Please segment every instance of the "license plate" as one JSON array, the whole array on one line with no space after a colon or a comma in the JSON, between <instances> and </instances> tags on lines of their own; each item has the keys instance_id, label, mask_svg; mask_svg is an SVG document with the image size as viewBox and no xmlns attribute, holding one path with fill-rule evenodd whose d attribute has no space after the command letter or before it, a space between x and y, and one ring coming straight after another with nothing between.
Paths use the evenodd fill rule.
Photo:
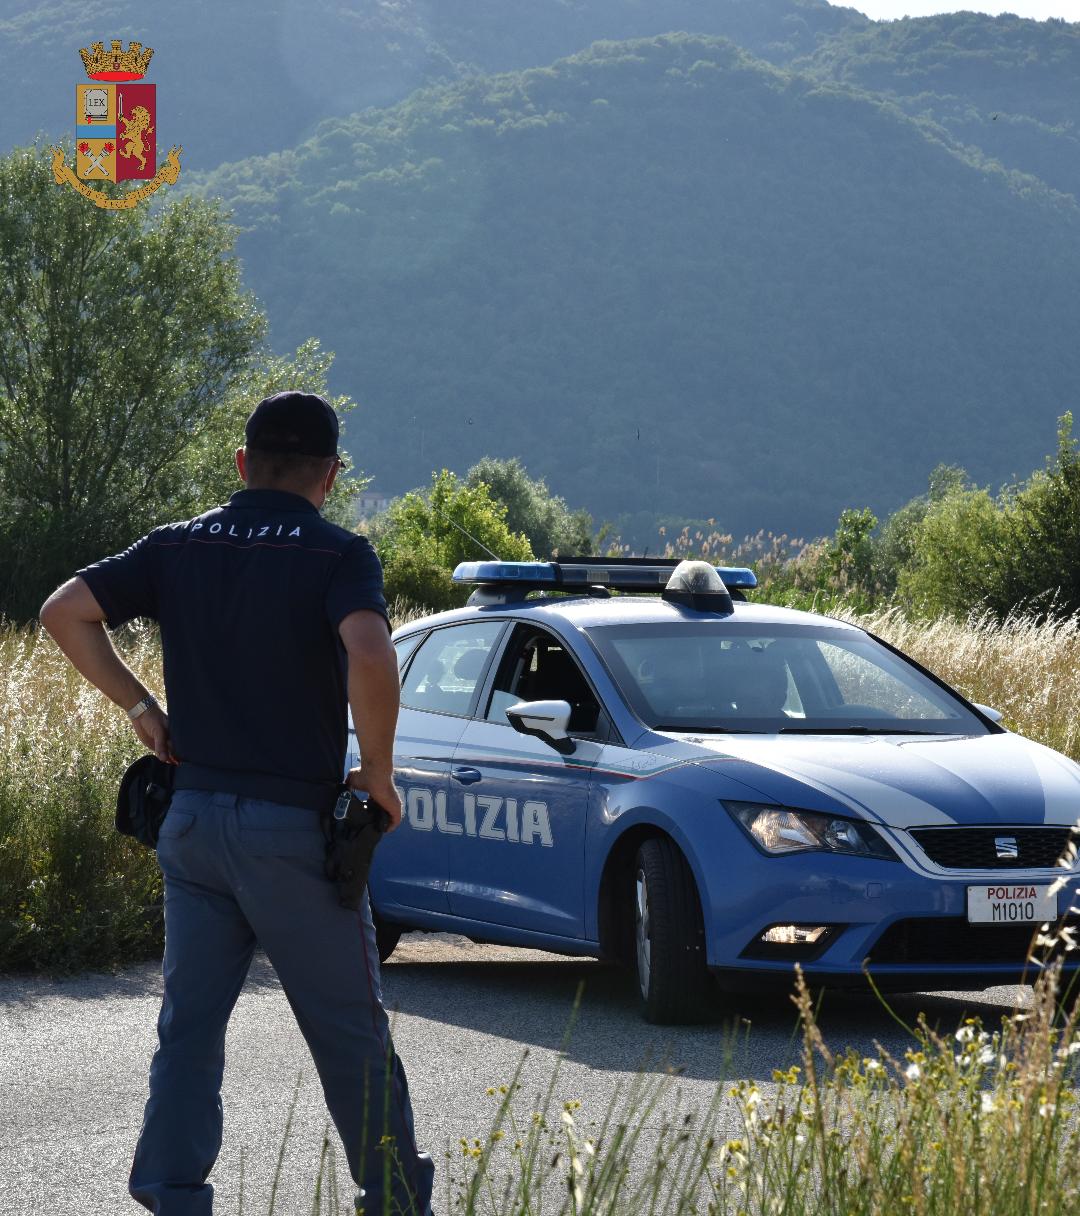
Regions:
<instances>
[{"instance_id":1,"label":"license plate","mask_svg":"<svg viewBox=\"0 0 1080 1216\"><path fill-rule=\"evenodd\" d=\"M967 910L969 923L1005 924L1037 923L1056 920L1057 914L1057 898L1049 885L999 883L967 887Z\"/></svg>"}]
</instances>

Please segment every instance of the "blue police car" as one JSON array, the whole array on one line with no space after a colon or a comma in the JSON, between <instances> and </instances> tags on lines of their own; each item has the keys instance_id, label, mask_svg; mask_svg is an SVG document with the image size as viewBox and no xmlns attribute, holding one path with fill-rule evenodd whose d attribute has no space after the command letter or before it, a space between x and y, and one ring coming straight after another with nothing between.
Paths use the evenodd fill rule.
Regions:
<instances>
[{"instance_id":1,"label":"blue police car","mask_svg":"<svg viewBox=\"0 0 1080 1216\"><path fill-rule=\"evenodd\" d=\"M927 670L862 629L836 619L747 601L756 582L752 571L640 559L579 558L550 563L465 562L453 578L476 586L466 607L411 622L393 635L403 681L394 773L404 806L403 825L379 845L369 888L384 959L404 929L451 931L475 939L620 960L635 968L646 1018L663 1023L693 1019L714 1004L719 989L791 981L795 961L819 985L865 984L864 968L882 990L968 989L1024 980L1031 939L1041 924L1067 914L1080 883L1071 844L1080 809L1080 765L1002 728L996 711L970 703Z\"/></svg>"}]
</instances>

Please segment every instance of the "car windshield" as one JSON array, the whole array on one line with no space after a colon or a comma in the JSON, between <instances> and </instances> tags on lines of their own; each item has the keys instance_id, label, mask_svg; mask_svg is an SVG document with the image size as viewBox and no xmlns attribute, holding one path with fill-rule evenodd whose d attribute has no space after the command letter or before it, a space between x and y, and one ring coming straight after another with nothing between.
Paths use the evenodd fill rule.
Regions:
<instances>
[{"instance_id":1,"label":"car windshield","mask_svg":"<svg viewBox=\"0 0 1080 1216\"><path fill-rule=\"evenodd\" d=\"M991 729L960 699L862 631L837 627L702 621L696 622L595 626L587 632L634 712L648 725L657 730L719 732L988 734Z\"/></svg>"}]
</instances>

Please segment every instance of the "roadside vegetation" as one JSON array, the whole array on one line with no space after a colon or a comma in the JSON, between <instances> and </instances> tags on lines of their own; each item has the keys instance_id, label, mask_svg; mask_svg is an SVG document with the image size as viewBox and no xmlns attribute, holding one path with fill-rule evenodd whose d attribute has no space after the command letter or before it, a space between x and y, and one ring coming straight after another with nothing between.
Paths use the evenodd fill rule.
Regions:
<instances>
[{"instance_id":1,"label":"roadside vegetation","mask_svg":"<svg viewBox=\"0 0 1080 1216\"><path fill-rule=\"evenodd\" d=\"M794 998L801 1035L800 1062L760 1082L719 1080L705 1109L688 1107L679 1097L677 1074L643 1070L617 1089L606 1111L591 1112L567 1091L557 1063L541 1093L521 1082L522 1071L485 1091L492 1111L487 1127L453 1146L443 1164L436 1203L455 1216L871 1216L1043 1216L1065 1216L1080 1210L1080 1134L1075 1091L1080 1060L1080 1010L1061 1000L1060 971L1051 958L1059 938L1047 933L1037 938L1032 1001L991 1027L969 1016L955 1028L935 1029L923 1020L908 1028L910 1044L898 1055L878 1045L871 1055L829 1048L800 973ZM344 1212L351 1207L335 1189L335 1150L326 1138L312 1213ZM268 1211L261 1196L242 1211Z\"/></svg>"}]
</instances>

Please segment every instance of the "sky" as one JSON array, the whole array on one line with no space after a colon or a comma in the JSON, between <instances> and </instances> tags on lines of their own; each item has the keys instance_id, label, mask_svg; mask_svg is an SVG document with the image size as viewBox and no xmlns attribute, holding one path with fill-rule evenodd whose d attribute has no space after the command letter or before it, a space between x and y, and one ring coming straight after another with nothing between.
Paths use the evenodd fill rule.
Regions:
<instances>
[{"instance_id":1,"label":"sky","mask_svg":"<svg viewBox=\"0 0 1080 1216\"><path fill-rule=\"evenodd\" d=\"M846 7L852 7L874 19L893 19L905 16L924 16L961 10L981 12L996 15L1004 12L1039 20L1055 17L1080 23L1080 0L1014 0L1010 3L988 2L984 0L958 0L954 3L943 3L939 0L831 0Z\"/></svg>"}]
</instances>

